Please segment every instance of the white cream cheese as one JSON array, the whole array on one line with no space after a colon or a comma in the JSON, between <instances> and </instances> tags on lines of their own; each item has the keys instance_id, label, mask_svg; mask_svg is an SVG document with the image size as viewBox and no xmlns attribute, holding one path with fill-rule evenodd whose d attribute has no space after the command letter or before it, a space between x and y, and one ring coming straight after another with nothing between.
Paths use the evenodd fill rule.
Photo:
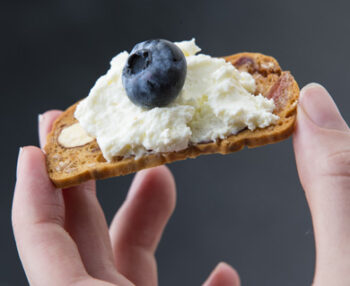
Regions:
<instances>
[{"instance_id":1,"label":"white cream cheese","mask_svg":"<svg viewBox=\"0 0 350 286\"><path fill-rule=\"evenodd\" d=\"M177 151L187 148L190 143L208 142L234 134L247 127L251 130L268 126L277 122L278 116L272 113L275 107L273 100L265 98L261 95L254 96L255 82L252 76L248 73L239 71L231 64L220 58L215 58L202 54L197 54L200 50L193 40L176 43L184 53L187 63L187 73L184 86L178 97L169 106L147 110L133 104L127 96L122 83L122 71L128 57L128 52L122 52L112 59L110 68L107 73L99 78L87 97L77 107L75 115L83 128L89 135L95 137L104 156L108 162L115 156L130 156L135 155L137 158L148 152L164 152Z\"/></svg>"}]
</instances>

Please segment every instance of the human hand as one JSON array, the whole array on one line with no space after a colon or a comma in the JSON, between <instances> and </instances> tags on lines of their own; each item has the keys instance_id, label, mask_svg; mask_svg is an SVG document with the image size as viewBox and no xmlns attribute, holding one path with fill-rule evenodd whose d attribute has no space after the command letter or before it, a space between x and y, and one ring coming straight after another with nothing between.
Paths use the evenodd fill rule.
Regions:
<instances>
[{"instance_id":1,"label":"human hand","mask_svg":"<svg viewBox=\"0 0 350 286\"><path fill-rule=\"evenodd\" d=\"M350 131L329 94L321 85L311 84L303 88L300 95L296 128L293 139L295 154L299 176L311 211L316 247L316 265L314 279L314 286L330 285L335 286L350 285L350 276L349 272L350 266Z\"/></svg>"},{"instance_id":2,"label":"human hand","mask_svg":"<svg viewBox=\"0 0 350 286\"><path fill-rule=\"evenodd\" d=\"M18 162L17 179L12 215L14 232L21 259L29 281L33 285L157 285L157 273L154 253L166 223L175 206L175 185L169 170L164 166L143 171L136 175L125 202L113 220L109 233L103 213L96 197L94 182L88 182L79 186L65 190L56 190L47 176L43 153L36 147L25 147L20 154ZM317 85L310 85L302 89L298 111L297 126L294 136L294 145L299 175L310 207L314 228L317 252L314 285L350 285L348 271L350 263L350 131L331 98L323 88ZM226 264L220 263L203 285L209 286L216 285L240 285L237 272ZM42 146L53 122L60 112L52 111L44 114L39 127Z\"/></svg>"},{"instance_id":3,"label":"human hand","mask_svg":"<svg viewBox=\"0 0 350 286\"><path fill-rule=\"evenodd\" d=\"M164 166L142 171L135 176L125 201L114 218L109 230L102 210L96 196L95 182L90 181L78 186L63 190L55 188L48 177L45 164L45 156L38 147L24 147L18 156L17 177L12 210L12 222L18 251L30 285L106 286L111 285L125 286L134 285L157 285L157 268L154 254L165 226L175 206L175 182L169 170ZM236 271L225 263L220 263L205 282L204 286L239 286L239 279ZM41 146L45 146L46 136L60 111L48 111L39 119L39 134Z\"/></svg>"}]
</instances>

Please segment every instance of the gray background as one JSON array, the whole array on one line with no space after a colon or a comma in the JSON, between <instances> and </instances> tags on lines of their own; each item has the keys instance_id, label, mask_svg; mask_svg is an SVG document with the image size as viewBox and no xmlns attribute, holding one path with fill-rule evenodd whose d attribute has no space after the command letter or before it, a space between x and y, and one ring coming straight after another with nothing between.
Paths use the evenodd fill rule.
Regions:
<instances>
[{"instance_id":1,"label":"gray background","mask_svg":"<svg viewBox=\"0 0 350 286\"><path fill-rule=\"evenodd\" d=\"M311 81L317 81L325 85L333 95L346 120L350 122L350 109L348 91L350 72L348 54L350 50L349 29L349 4L344 1L202 1L112 1L90 0L55 1L14 1L1 1L0 14L1 28L1 81L0 88L1 156L0 175L2 186L0 197L0 285L23 285L27 283L16 250L10 223L10 212L18 147L31 144L37 145L37 115L51 108L64 109L87 94L97 78L108 69L109 61L119 51L130 50L135 43L150 38L164 38L177 41L194 37L204 52L214 56L221 56L243 51L258 51L275 56L283 68L292 71L301 86ZM282 143L223 156L219 155L203 156L197 159L174 163L169 166L176 178L178 190L177 208L169 223L157 253L160 285L200 285L215 265L223 260L237 268L244 285L311 285L314 266L314 243L309 212L297 175L291 139ZM122 202L133 175L98 182L99 196L109 222Z\"/></svg>"}]
</instances>

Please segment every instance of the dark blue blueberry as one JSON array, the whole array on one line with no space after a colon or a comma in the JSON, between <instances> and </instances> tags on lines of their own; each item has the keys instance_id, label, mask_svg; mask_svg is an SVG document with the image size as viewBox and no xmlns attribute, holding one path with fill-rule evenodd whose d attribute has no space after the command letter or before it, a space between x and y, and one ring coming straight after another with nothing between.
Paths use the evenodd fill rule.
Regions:
<instances>
[{"instance_id":1,"label":"dark blue blueberry","mask_svg":"<svg viewBox=\"0 0 350 286\"><path fill-rule=\"evenodd\" d=\"M123 85L130 100L136 105L147 108L160 107L166 106L176 98L180 92L184 84L187 70L187 66L185 57L181 50L176 45L169 41L160 39L150 40L135 45L130 54L123 70L122 77Z\"/></svg>"}]
</instances>

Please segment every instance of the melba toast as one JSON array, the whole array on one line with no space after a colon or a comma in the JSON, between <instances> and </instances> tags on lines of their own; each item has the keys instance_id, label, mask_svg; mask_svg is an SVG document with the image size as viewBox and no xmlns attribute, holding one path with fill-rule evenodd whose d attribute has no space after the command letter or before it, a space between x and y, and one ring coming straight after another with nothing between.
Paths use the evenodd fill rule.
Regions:
<instances>
[{"instance_id":1,"label":"melba toast","mask_svg":"<svg viewBox=\"0 0 350 286\"><path fill-rule=\"evenodd\" d=\"M107 161L95 138L86 135L80 144L62 144L64 130L71 126L79 126L74 114L79 103L74 104L65 111L55 122L52 129L47 138L47 143L45 147L47 167L50 178L58 188L64 188L76 185L91 179L100 179L129 174L143 169L190 158L194 158L200 155L217 153L225 154L241 150L245 146L251 148L280 141L285 139L292 134L296 118L296 112L299 88L291 73L287 71L282 71L277 61L272 57L257 53L240 53L223 58L239 71L249 73L255 81L255 96L261 95L265 98L273 100L275 106L273 113L278 120L265 128L256 128L252 130L245 128L235 134L213 140L202 142L190 142L186 148L181 150L165 152L147 152L140 156L129 156L116 155ZM76 133L81 132L77 129Z\"/></svg>"}]
</instances>

